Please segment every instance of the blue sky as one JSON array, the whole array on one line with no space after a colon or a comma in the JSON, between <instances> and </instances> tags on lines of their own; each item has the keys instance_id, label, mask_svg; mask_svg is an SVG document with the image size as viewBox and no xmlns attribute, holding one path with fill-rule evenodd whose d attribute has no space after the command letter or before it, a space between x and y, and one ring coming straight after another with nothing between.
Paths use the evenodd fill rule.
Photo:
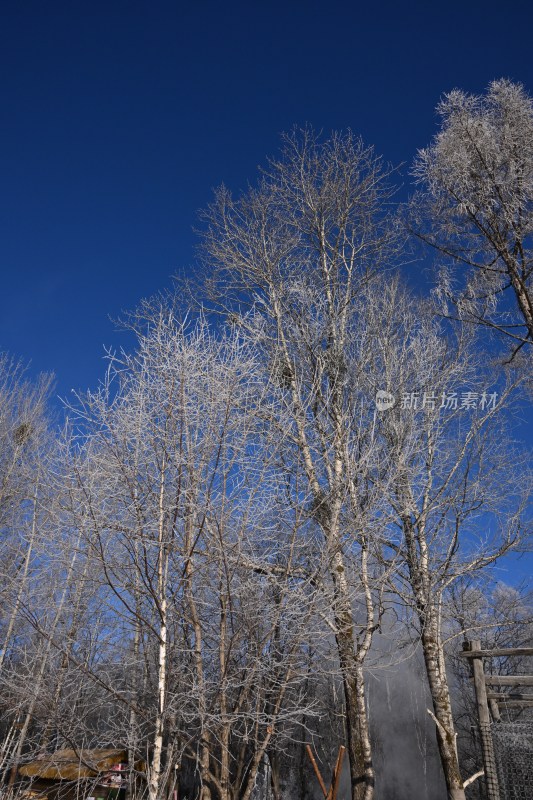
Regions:
<instances>
[{"instance_id":1,"label":"blue sky","mask_svg":"<svg viewBox=\"0 0 533 800\"><path fill-rule=\"evenodd\" d=\"M435 131L434 107L442 93L455 87L480 93L492 79L503 76L521 81L533 92L531 41L533 9L527 2L412 3L302 2L131 2L4 0L0 14L0 262L2 273L0 348L32 363L32 371L55 371L59 394L94 386L103 369L103 346L122 344L110 318L134 307L141 298L169 286L171 275L193 265L196 212L210 201L212 188L223 181L237 191L255 176L256 166L277 149L280 132L307 122L325 131L349 126L393 163L411 162L417 148L426 145Z\"/></svg>"}]
</instances>

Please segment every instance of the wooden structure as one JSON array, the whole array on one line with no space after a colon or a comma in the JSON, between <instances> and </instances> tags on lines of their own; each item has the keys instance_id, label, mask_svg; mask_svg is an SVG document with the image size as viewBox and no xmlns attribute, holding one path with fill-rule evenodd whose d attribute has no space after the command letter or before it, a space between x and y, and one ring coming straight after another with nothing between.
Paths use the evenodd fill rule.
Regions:
<instances>
[{"instance_id":1,"label":"wooden structure","mask_svg":"<svg viewBox=\"0 0 533 800\"><path fill-rule=\"evenodd\" d=\"M128 755L125 749L112 748L104 749L66 749L46 754L35 760L19 767L18 773L23 778L29 779L28 787L25 793L28 798L40 798L69 800L74 797L78 800L85 798L94 798L98 800L117 799L124 795L129 774ZM145 773L146 766L144 762L140 761L132 765L137 773Z\"/></svg>"},{"instance_id":2,"label":"wooden structure","mask_svg":"<svg viewBox=\"0 0 533 800\"><path fill-rule=\"evenodd\" d=\"M487 686L508 687L533 686L533 675L519 675L501 676L485 675L483 659L503 657L533 656L533 648L506 648L482 649L480 640L474 640L465 643L464 650L460 655L471 662L479 722L484 769L488 800L500 800L500 793L491 727L492 723L500 720L499 702L507 706L522 707L533 706L533 694L509 693L487 691Z\"/></svg>"},{"instance_id":3,"label":"wooden structure","mask_svg":"<svg viewBox=\"0 0 533 800\"><path fill-rule=\"evenodd\" d=\"M327 789L319 768L311 748L309 744L305 746L325 799L326 800L336 800L339 786L343 760L345 752L345 746L340 746L335 766L332 772L332 776L329 789Z\"/></svg>"}]
</instances>

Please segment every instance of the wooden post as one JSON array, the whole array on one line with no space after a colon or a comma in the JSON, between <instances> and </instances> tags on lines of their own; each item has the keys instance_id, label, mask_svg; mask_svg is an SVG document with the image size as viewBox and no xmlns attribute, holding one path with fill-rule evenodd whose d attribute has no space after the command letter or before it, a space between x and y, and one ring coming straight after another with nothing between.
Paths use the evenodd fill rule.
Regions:
<instances>
[{"instance_id":1,"label":"wooden post","mask_svg":"<svg viewBox=\"0 0 533 800\"><path fill-rule=\"evenodd\" d=\"M489 703L492 718L495 722L499 722L501 719L501 717L497 700L490 697L488 701Z\"/></svg>"},{"instance_id":2,"label":"wooden post","mask_svg":"<svg viewBox=\"0 0 533 800\"><path fill-rule=\"evenodd\" d=\"M325 800L336 800L338 789L340 782L341 769L346 747L340 746L335 766L333 770L330 788L327 790L310 745L306 745L307 752L324 795Z\"/></svg>"},{"instance_id":3,"label":"wooden post","mask_svg":"<svg viewBox=\"0 0 533 800\"><path fill-rule=\"evenodd\" d=\"M311 748L309 744L307 744L306 747L307 752L314 769L316 775L322 790L325 799L328 795L328 790L327 790L318 766L315 759Z\"/></svg>"},{"instance_id":4,"label":"wooden post","mask_svg":"<svg viewBox=\"0 0 533 800\"><path fill-rule=\"evenodd\" d=\"M481 739L487 796L488 800L500 800L499 788L491 729L491 720L487 696L483 662L482 657L472 657L472 665ZM481 651L481 645L479 640L472 640L470 644L470 651Z\"/></svg>"},{"instance_id":5,"label":"wooden post","mask_svg":"<svg viewBox=\"0 0 533 800\"><path fill-rule=\"evenodd\" d=\"M341 745L339 751L336 764L334 770L332 778L332 782L329 794L330 800L336 800L339 786L343 760L345 752L345 747Z\"/></svg>"}]
</instances>

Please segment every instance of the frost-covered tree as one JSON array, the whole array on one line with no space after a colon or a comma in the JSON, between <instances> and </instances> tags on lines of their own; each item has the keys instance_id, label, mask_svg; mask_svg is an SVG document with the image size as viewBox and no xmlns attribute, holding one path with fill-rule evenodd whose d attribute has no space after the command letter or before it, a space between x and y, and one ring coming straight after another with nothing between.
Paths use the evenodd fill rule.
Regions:
<instances>
[{"instance_id":1,"label":"frost-covered tree","mask_svg":"<svg viewBox=\"0 0 533 800\"><path fill-rule=\"evenodd\" d=\"M414 200L412 225L416 234L447 257L440 284L442 296L452 301L463 320L484 325L505 335L512 343L513 355L522 348L529 362L533 348L533 102L522 85L501 79L491 83L485 96L470 95L456 89L443 97L437 109L440 119L440 129L430 146L419 151L414 167L414 174L423 190Z\"/></svg>"},{"instance_id":2,"label":"frost-covered tree","mask_svg":"<svg viewBox=\"0 0 533 800\"><path fill-rule=\"evenodd\" d=\"M217 337L202 320L188 329L173 317L172 309L155 305L137 319L138 348L134 354L114 357L101 390L85 395L74 409L80 431L65 457L71 469L64 517L78 533L93 562L91 574L78 580L93 582L101 605L114 620L116 656L106 667L108 695L118 703L115 719L109 719L101 740L127 741L132 752L147 752L148 796L154 800L173 790L184 772L191 773L202 800L249 800L261 764L270 747L287 739L304 711L313 714L301 689L306 661L306 645L313 629L315 585L300 568L308 545L299 532L306 521L278 501L285 490L278 477L278 436L269 439L253 410L264 393L252 354L235 332ZM102 684L101 665L84 678Z\"/></svg>"},{"instance_id":3,"label":"frost-covered tree","mask_svg":"<svg viewBox=\"0 0 533 800\"><path fill-rule=\"evenodd\" d=\"M384 584L376 556L376 531L382 523L379 497L368 475L376 455L371 437L373 408L362 395L359 378L370 352L363 346L368 286L380 294L380 278L396 259L401 242L385 211L392 192L389 172L374 152L348 131L321 142L310 129L286 136L281 157L272 161L255 188L235 199L223 186L207 214L208 227L204 239L207 267L207 284L217 305L255 348L269 378L271 403L268 418L284 438L284 463L290 477L291 501L307 515L314 552L327 566L330 602L324 609L335 636L343 685L352 800L371 799L375 780L365 692L365 661L383 612L381 590Z\"/></svg>"},{"instance_id":4,"label":"frost-covered tree","mask_svg":"<svg viewBox=\"0 0 533 800\"><path fill-rule=\"evenodd\" d=\"M2 699L2 721L6 728L8 744L4 741L1 751L1 769L5 775L17 762L22 751L33 715L34 702L32 692L28 690L28 675L33 688L44 674L43 658L37 656L41 649L40 642L33 637L24 619L28 597L35 585L36 566L42 553L42 538L50 508L49 462L52 441L47 408L51 385L51 376L41 376L34 382L28 378L23 367L6 355L0 354L0 570L1 580L0 601L0 683Z\"/></svg>"},{"instance_id":5,"label":"frost-covered tree","mask_svg":"<svg viewBox=\"0 0 533 800\"><path fill-rule=\"evenodd\" d=\"M486 386L491 374L482 368L471 330L460 328L449 337L427 307L416 303L393 281L369 310L375 319L372 354L373 367L362 378L390 393L395 403L376 415L375 438L383 445L382 460L390 462L389 483L391 509L396 516L395 526L388 526L390 551L403 563L396 583L398 594L410 612L412 626L420 642L430 694L440 756L450 800L464 800L464 783L457 755L451 694L445 662L443 610L448 595L457 580L484 572L520 540L527 518L525 511L531 495L531 480L527 467L506 436L506 405L511 402L514 375L491 396Z\"/></svg>"}]
</instances>

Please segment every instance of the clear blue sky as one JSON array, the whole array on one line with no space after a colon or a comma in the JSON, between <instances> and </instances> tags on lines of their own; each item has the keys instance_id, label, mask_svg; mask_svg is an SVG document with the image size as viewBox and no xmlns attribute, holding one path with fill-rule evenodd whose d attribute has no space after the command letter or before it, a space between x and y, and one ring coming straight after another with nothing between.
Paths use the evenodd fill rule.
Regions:
<instances>
[{"instance_id":1,"label":"clear blue sky","mask_svg":"<svg viewBox=\"0 0 533 800\"><path fill-rule=\"evenodd\" d=\"M0 262L2 273L0 301L0 348L31 362L33 371L55 371L60 394L94 385L103 370L103 346L121 343L108 317L135 306L140 298L170 285L170 275L193 264L195 236L192 232L197 210L209 203L212 188L223 181L237 190L255 176L256 165L278 148L279 132L306 121L326 131L349 126L392 162L411 162L417 147L427 144L435 129L434 108L441 93L457 86L469 91L482 91L491 79L504 76L521 81L533 92L532 26L533 8L528 2L367 3L311 0L276 2L161 2L4 0L0 13Z\"/></svg>"}]
</instances>

